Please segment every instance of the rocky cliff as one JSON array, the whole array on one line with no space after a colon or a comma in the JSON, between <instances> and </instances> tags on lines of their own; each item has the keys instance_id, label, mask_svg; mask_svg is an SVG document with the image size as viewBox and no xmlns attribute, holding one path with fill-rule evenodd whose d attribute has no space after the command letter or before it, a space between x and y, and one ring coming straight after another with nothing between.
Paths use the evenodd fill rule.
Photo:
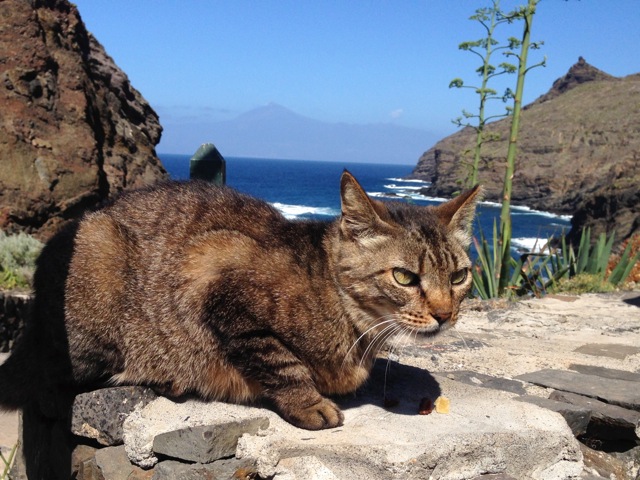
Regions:
<instances>
[{"instance_id":1,"label":"rocky cliff","mask_svg":"<svg viewBox=\"0 0 640 480\"><path fill-rule=\"evenodd\" d=\"M640 230L640 110L640 74L617 78L604 73L580 58L565 76L555 81L550 91L522 110L516 170L513 186L513 203L530 206L542 210L573 215L573 235L588 225L596 232L616 230L619 241ZM459 181L465 177L465 163L470 160L476 133L468 127L442 140L422 155L411 177L434 182L427 193L431 195L449 195L460 188ZM510 118L489 124L487 130L498 135L500 139L484 145L479 177L486 190L488 200L500 201L510 124Z\"/></svg>"},{"instance_id":2,"label":"rocky cliff","mask_svg":"<svg viewBox=\"0 0 640 480\"><path fill-rule=\"evenodd\" d=\"M24 230L46 238L62 221L76 216L122 189L144 185L167 177L166 173L155 152L155 146L160 140L161 128L156 114L98 42L86 29L75 6L65 0L2 0L0 4L0 120L0 229L7 231Z\"/></svg>"}]
</instances>

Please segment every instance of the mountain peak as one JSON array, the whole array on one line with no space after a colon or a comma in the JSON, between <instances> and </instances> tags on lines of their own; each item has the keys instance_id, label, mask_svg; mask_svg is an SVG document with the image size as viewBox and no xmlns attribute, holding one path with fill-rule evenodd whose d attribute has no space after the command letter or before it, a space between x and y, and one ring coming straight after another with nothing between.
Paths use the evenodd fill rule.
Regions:
<instances>
[{"instance_id":1,"label":"mountain peak","mask_svg":"<svg viewBox=\"0 0 640 480\"><path fill-rule=\"evenodd\" d=\"M237 118L238 120L247 121L261 121L267 119L276 118L280 119L285 118L301 118L302 116L283 106L274 102L272 102L240 114Z\"/></svg>"},{"instance_id":2,"label":"mountain peak","mask_svg":"<svg viewBox=\"0 0 640 480\"><path fill-rule=\"evenodd\" d=\"M541 103L547 101L572 89L579 85L587 82L616 80L615 77L591 65L581 55L576 63L571 66L565 75L555 80L551 88L548 92L537 99L534 103Z\"/></svg>"}]
</instances>

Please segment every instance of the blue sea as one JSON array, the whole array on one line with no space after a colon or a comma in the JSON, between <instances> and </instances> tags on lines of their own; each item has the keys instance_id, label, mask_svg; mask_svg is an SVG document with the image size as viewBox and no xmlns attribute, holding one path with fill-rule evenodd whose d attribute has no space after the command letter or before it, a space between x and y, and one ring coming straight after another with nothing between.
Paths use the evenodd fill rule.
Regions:
<instances>
[{"instance_id":1,"label":"blue sea","mask_svg":"<svg viewBox=\"0 0 640 480\"><path fill-rule=\"evenodd\" d=\"M420 205L436 205L445 199L429 197L419 194L420 189L427 186L427 182L402 179L412 173L412 165L325 162L316 161L226 157L227 185L243 192L265 200L270 203L290 219L302 219L307 218L330 219L340 214L339 182L342 171L346 168L355 176L369 195L381 199L403 200ZM550 236L568 232L570 226L569 217L531 210L525 206L512 207L512 244L516 250L529 250L536 246L541 247ZM172 179L189 179L189 155L158 154ZM491 235L494 219L499 222L500 205L484 202L478 208L478 221L474 227L478 236L479 225L487 237Z\"/></svg>"}]
</instances>

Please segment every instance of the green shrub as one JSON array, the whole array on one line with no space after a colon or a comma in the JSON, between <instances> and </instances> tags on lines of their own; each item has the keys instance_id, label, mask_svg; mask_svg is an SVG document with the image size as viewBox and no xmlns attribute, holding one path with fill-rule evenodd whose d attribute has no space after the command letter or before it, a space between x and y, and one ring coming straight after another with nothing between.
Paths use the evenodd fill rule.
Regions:
<instances>
[{"instance_id":1,"label":"green shrub","mask_svg":"<svg viewBox=\"0 0 640 480\"><path fill-rule=\"evenodd\" d=\"M35 262L43 246L41 242L27 234L21 233L14 235L9 235L0 231L0 288L5 288L9 289L19 287L28 287L32 278L35 267Z\"/></svg>"},{"instance_id":2,"label":"green shrub","mask_svg":"<svg viewBox=\"0 0 640 480\"><path fill-rule=\"evenodd\" d=\"M600 275L588 273L581 273L574 276L560 279L551 289L551 292L556 293L568 293L572 294L593 293L601 293L614 291L615 287L612 283L603 279Z\"/></svg>"},{"instance_id":3,"label":"green shrub","mask_svg":"<svg viewBox=\"0 0 640 480\"><path fill-rule=\"evenodd\" d=\"M640 258L640 252L632 254L632 243L628 242L619 260L611 265L612 254L615 232L612 232L610 236L604 233L600 235L595 243L591 246L591 231L589 227L582 231L577 251L571 244L567 245L564 235L561 240L561 249L555 253L552 262L558 268L562 268L566 270L560 278L571 278L584 274L591 275L598 278L604 283L608 283L615 287L623 284Z\"/></svg>"},{"instance_id":4,"label":"green shrub","mask_svg":"<svg viewBox=\"0 0 640 480\"><path fill-rule=\"evenodd\" d=\"M614 233L610 235L602 234L592 246L590 228L582 232L577 250L567 242L563 233L558 246L553 246L549 239L538 253L525 253L517 260L509 256L509 268L502 270L508 273L505 295L510 296L534 295L540 297L549 291L573 293L596 292L608 292L623 284L640 258L640 251L632 254L632 242L628 242L622 254L618 257L612 256ZM502 265L502 259L499 254L501 247L494 222L492 246L485 238L481 230L479 241L474 238L474 244L477 254L477 259L472 272L474 291L483 299L499 297L498 283Z\"/></svg>"}]
</instances>

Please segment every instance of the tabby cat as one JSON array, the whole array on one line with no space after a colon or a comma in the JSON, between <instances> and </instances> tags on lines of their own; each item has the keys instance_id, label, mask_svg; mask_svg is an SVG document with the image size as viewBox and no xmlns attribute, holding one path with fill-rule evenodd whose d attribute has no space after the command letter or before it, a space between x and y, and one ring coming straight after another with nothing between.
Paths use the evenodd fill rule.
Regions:
<instances>
[{"instance_id":1,"label":"tabby cat","mask_svg":"<svg viewBox=\"0 0 640 480\"><path fill-rule=\"evenodd\" d=\"M341 179L341 216L332 222L287 220L269 204L226 188L199 182L171 182L124 194L111 204L88 215L50 240L39 258L34 282L35 296L33 318L16 350L0 369L0 406L16 409L52 388L86 389L102 383L147 385L168 395L195 394L205 399L239 402L265 401L290 423L309 430L341 426L344 414L328 396L353 392L366 380L378 350L389 337L404 332L434 334L456 322L460 302L470 289L469 231L479 193L478 187L434 208L395 202L381 202L370 199L352 175L345 170Z\"/></svg>"}]
</instances>

